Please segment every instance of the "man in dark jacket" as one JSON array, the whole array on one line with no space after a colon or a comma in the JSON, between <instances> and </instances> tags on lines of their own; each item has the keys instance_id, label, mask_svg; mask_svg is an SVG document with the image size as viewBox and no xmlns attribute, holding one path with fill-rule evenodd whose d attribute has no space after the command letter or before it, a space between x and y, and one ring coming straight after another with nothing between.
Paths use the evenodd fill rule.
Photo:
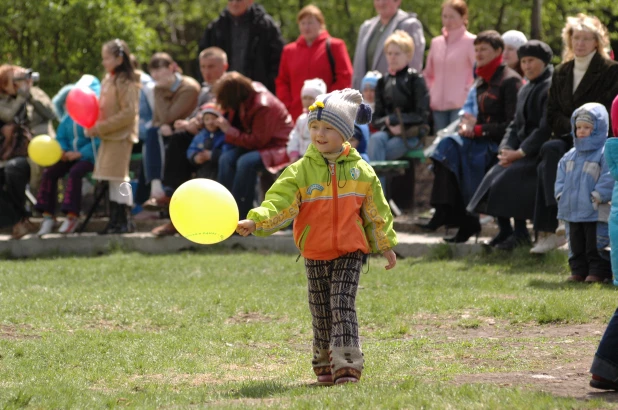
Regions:
<instances>
[{"instance_id":1,"label":"man in dark jacket","mask_svg":"<svg viewBox=\"0 0 618 410\"><path fill-rule=\"evenodd\" d=\"M271 92L275 93L275 79L278 74L280 60L284 42L279 28L272 17L259 5L253 4L253 0L230 0L225 10L221 12L220 16L208 25L199 43L199 51L209 47L216 46L222 49L227 53L230 71L236 71L252 79L265 85Z\"/></svg>"}]
</instances>

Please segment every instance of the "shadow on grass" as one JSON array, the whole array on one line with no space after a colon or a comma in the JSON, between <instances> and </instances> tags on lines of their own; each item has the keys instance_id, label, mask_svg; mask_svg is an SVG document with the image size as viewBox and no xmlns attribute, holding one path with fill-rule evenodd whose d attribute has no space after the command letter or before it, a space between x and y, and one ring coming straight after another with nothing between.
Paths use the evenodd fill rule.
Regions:
<instances>
[{"instance_id":1,"label":"shadow on grass","mask_svg":"<svg viewBox=\"0 0 618 410\"><path fill-rule=\"evenodd\" d=\"M252 398L256 399L261 398L266 398L281 394L298 387L299 386L292 386L270 381L256 381L245 384L241 387L232 391L227 394L230 398L238 399L247 398Z\"/></svg>"},{"instance_id":2,"label":"shadow on grass","mask_svg":"<svg viewBox=\"0 0 618 410\"><path fill-rule=\"evenodd\" d=\"M603 392L593 392L588 394L586 398L586 400L593 399L601 400L612 403L618 403L618 392L614 391L605 391Z\"/></svg>"},{"instance_id":3,"label":"shadow on grass","mask_svg":"<svg viewBox=\"0 0 618 410\"><path fill-rule=\"evenodd\" d=\"M524 247L516 249L512 252L500 251L492 251L471 255L465 258L466 266L470 269L478 268L480 266L500 266L503 272L509 274L524 274L528 273L557 275L555 274L564 274L569 272L568 263L568 257L566 253L561 251L553 251L543 255L530 254L529 249Z\"/></svg>"},{"instance_id":4,"label":"shadow on grass","mask_svg":"<svg viewBox=\"0 0 618 410\"><path fill-rule=\"evenodd\" d=\"M567 281L559 282L551 282L540 280L530 280L527 285L534 288L549 290L577 289L586 289L592 286L595 286L595 284L588 283L566 282ZM609 284L598 284L601 290L608 291L616 291L616 289L613 285Z\"/></svg>"}]
</instances>

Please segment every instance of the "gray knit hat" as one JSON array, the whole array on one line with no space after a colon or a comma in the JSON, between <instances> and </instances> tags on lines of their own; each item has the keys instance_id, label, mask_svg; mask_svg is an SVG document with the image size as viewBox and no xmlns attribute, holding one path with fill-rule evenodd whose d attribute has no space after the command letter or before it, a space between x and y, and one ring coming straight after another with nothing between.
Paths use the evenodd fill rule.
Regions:
<instances>
[{"instance_id":1,"label":"gray knit hat","mask_svg":"<svg viewBox=\"0 0 618 410\"><path fill-rule=\"evenodd\" d=\"M582 109L576 114L575 123L581 122L588 123L594 126L595 122L595 119L592 113Z\"/></svg>"},{"instance_id":2,"label":"gray knit hat","mask_svg":"<svg viewBox=\"0 0 618 410\"><path fill-rule=\"evenodd\" d=\"M331 124L336 130L340 132L346 142L354 135L354 124L365 124L371 121L372 112L370 106L364 103L361 93L354 89L346 88L348 89L334 91L330 93L319 95L316 99L315 103L309 107L308 126L310 126L313 121L320 120Z\"/></svg>"}]
</instances>

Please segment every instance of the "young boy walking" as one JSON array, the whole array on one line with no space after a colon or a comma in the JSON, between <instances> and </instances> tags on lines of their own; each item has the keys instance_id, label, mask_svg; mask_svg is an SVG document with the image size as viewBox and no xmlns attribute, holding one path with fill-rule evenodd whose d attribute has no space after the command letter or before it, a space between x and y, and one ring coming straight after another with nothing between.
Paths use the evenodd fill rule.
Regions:
<instances>
[{"instance_id":1,"label":"young boy walking","mask_svg":"<svg viewBox=\"0 0 618 410\"><path fill-rule=\"evenodd\" d=\"M315 103L309 107L308 125L312 142L305 155L298 161L287 167L268 192L261 206L250 211L246 220L239 221L237 232L245 237L251 233L259 236L267 236L287 226L296 218L293 229L295 242L305 260L306 273L308 278L308 294L313 326L313 369L318 378L318 384L336 384L356 382L360 379L364 361L359 340L355 301L361 270L363 253L381 252L388 261L387 270L396 265L396 256L392 248L398 243L393 228L393 218L376 174L348 142L354 132L354 123L366 124L371 120L371 108L363 102L361 94L357 90L347 89L318 96Z\"/></svg>"}]
</instances>

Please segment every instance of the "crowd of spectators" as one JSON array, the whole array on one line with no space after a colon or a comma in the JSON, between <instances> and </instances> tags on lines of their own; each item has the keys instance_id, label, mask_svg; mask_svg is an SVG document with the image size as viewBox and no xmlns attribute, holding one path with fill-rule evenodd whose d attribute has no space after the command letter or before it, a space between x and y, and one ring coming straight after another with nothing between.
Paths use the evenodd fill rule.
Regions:
<instances>
[{"instance_id":1,"label":"crowd of spectators","mask_svg":"<svg viewBox=\"0 0 618 410\"><path fill-rule=\"evenodd\" d=\"M319 94L352 87L359 90L374 112L370 125L357 125L351 143L367 161L402 160L410 151L424 148L425 136L440 134L427 154L431 161L434 177L430 203L434 211L430 222L418 225L430 232L444 226L459 228L455 236L444 238L448 242L464 242L481 231L480 214L494 217L500 231L486 246L506 250L529 245L532 253L544 253L567 242L560 222L554 187L559 161L573 145L572 113L585 103L598 102L609 111L618 91L618 66L610 56L608 32L598 18L581 14L568 18L563 31L562 62L557 66L550 46L513 29L501 34L490 29L476 35L468 31L469 8L464 0L445 0L440 9L443 29L426 47L422 24L417 14L401 10L401 0L374 0L376 15L361 24L352 60L343 40L330 36L322 10L313 5L304 6L296 16L300 37L285 45L276 21L254 0L229 1L225 9L206 28L199 42L200 81L184 75L172 55L159 51L152 56L145 72L129 52L127 56L140 83L137 141L126 142L143 158L133 188L132 214L138 219L163 216L175 189L190 178L206 177L218 180L234 194L242 217L253 205L255 199L281 169L302 157L310 143L306 127L307 110ZM39 228L39 236L52 232L56 225L57 181L68 175L60 210L73 222L60 225L59 233L74 233L81 210L81 180L92 171L96 176L100 137L74 123L63 106L68 91L77 84L66 86L51 100L29 77L30 70L5 64L0 67L1 168L0 226L12 226L14 239L33 231L25 205L28 190L36 197L34 209L48 217ZM61 162L44 170L29 160L25 149L31 136L45 134L56 137L53 121L58 121L57 137L64 152ZM167 221L152 231L157 236L176 234L173 224ZM79 82L99 93L100 83L90 75ZM110 56L123 64L128 48L117 42L120 54ZM532 221L537 240L534 246L526 222ZM124 165L118 166L119 179L127 179ZM390 179L380 177L385 190Z\"/></svg>"}]
</instances>

